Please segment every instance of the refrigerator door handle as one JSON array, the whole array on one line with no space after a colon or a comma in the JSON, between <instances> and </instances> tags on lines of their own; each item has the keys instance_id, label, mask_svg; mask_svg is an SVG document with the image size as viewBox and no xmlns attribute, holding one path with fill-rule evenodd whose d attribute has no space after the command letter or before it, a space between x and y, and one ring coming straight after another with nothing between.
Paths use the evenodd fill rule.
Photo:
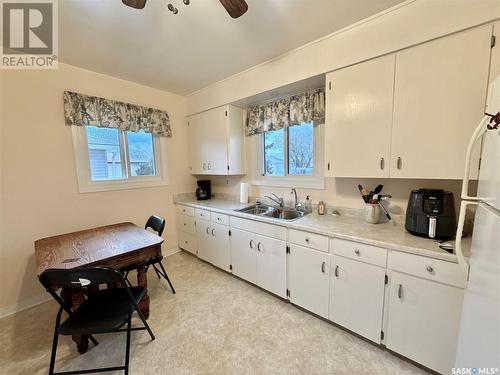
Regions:
<instances>
[{"instance_id":1,"label":"refrigerator door handle","mask_svg":"<svg viewBox=\"0 0 500 375\"><path fill-rule=\"evenodd\" d=\"M466 213L468 205L479 205L479 202L462 201L460 207L455 243L455 252L457 257L458 263L464 274L466 281L468 281L469 277L469 265L468 261L464 257L461 245L462 240L462 236Z\"/></svg>"},{"instance_id":2,"label":"refrigerator door handle","mask_svg":"<svg viewBox=\"0 0 500 375\"><path fill-rule=\"evenodd\" d=\"M475 201L481 201L486 198L469 196L468 191L470 176L470 165L472 152L476 143L478 142L488 129L487 125L488 125L490 120L490 116L485 115L480 122L474 132L469 142L466 153L464 176L462 183L461 199Z\"/></svg>"}]
</instances>

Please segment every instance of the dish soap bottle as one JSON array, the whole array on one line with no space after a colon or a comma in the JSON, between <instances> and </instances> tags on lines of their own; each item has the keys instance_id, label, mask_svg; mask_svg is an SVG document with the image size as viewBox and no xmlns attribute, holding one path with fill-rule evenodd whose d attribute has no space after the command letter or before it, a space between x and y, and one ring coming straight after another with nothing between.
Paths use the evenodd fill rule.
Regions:
<instances>
[{"instance_id":1,"label":"dish soap bottle","mask_svg":"<svg viewBox=\"0 0 500 375\"><path fill-rule=\"evenodd\" d=\"M312 202L309 195L307 195L306 198L304 206L304 209L305 213L309 213L312 212Z\"/></svg>"}]
</instances>

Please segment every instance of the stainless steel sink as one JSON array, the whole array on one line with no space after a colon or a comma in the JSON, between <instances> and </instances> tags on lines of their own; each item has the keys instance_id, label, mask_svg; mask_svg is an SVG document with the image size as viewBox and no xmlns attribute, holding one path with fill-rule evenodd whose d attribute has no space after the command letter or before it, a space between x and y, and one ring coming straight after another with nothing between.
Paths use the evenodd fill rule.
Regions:
<instances>
[{"instance_id":1,"label":"stainless steel sink","mask_svg":"<svg viewBox=\"0 0 500 375\"><path fill-rule=\"evenodd\" d=\"M279 208L271 206L260 204L256 204L242 209L235 210L235 211L249 214L264 217L274 218L289 221L297 219L304 216L304 212L299 211L294 209L286 208Z\"/></svg>"}]
</instances>

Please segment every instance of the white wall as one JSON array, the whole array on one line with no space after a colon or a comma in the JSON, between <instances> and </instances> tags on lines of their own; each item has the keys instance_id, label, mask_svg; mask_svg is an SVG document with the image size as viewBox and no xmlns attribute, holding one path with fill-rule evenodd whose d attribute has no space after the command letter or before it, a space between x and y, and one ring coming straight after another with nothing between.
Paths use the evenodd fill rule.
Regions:
<instances>
[{"instance_id":1,"label":"white wall","mask_svg":"<svg viewBox=\"0 0 500 375\"><path fill-rule=\"evenodd\" d=\"M2 132L1 139L1 214L0 281L0 316L36 302L47 296L37 283L33 243L37 239L58 234L124 221L131 221L142 226L150 214L157 213L167 219L163 251L176 247L175 212L172 195L176 193L194 191L194 178L189 174L187 156L187 137L185 123L186 101L184 97L60 63L59 69L51 71L44 70L2 71L0 96ZM78 190L72 141L71 128L64 123L63 108L63 90L70 90L166 110L170 116L173 134L173 138L161 140L168 146L170 185L161 187L81 194Z\"/></svg>"},{"instance_id":2,"label":"white wall","mask_svg":"<svg viewBox=\"0 0 500 375\"><path fill-rule=\"evenodd\" d=\"M416 0L407 2L390 10L301 47L286 54L237 74L189 95L187 113L191 114L246 98L269 90L391 52L493 20L500 18L500 0Z\"/></svg>"}]
</instances>

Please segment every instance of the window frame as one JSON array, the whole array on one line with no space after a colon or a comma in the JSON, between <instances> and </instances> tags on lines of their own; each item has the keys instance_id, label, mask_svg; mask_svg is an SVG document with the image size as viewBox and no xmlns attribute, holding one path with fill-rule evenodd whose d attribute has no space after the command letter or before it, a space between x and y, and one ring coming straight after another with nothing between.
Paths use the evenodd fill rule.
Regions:
<instances>
[{"instance_id":1,"label":"window frame","mask_svg":"<svg viewBox=\"0 0 500 375\"><path fill-rule=\"evenodd\" d=\"M168 185L167 152L166 137L160 137L153 134L153 144L154 160L156 176L131 176L128 153L128 139L126 131L119 130L119 139L122 157L122 171L127 174L125 178L92 181L91 176L86 126L71 126L78 184L80 193L131 189L151 187Z\"/></svg>"},{"instance_id":2,"label":"window frame","mask_svg":"<svg viewBox=\"0 0 500 375\"><path fill-rule=\"evenodd\" d=\"M324 181L323 165L324 161L324 124L313 124L313 173L308 175L294 174L289 174L288 133L286 129L284 138L285 164L284 168L285 176L272 176L264 175L264 133L251 137L252 148L254 157L252 176L252 184L259 186L292 187L316 189L324 189L325 184Z\"/></svg>"}]
</instances>

